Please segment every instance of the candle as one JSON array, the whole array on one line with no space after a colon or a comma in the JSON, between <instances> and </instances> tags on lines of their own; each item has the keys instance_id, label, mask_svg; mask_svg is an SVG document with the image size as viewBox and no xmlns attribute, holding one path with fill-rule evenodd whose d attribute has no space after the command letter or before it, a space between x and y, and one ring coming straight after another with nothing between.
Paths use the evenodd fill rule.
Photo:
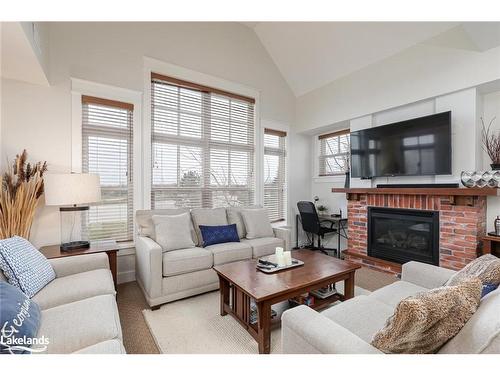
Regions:
<instances>
[{"instance_id":1,"label":"candle","mask_svg":"<svg viewBox=\"0 0 500 375\"><path fill-rule=\"evenodd\" d=\"M284 260L286 265L288 266L292 265L292 262L291 251L286 251L282 254L284 255Z\"/></svg>"},{"instance_id":2,"label":"candle","mask_svg":"<svg viewBox=\"0 0 500 375\"><path fill-rule=\"evenodd\" d=\"M282 247L276 247L275 255L276 261L276 262L280 268L286 265L285 262L284 254L283 249Z\"/></svg>"}]
</instances>

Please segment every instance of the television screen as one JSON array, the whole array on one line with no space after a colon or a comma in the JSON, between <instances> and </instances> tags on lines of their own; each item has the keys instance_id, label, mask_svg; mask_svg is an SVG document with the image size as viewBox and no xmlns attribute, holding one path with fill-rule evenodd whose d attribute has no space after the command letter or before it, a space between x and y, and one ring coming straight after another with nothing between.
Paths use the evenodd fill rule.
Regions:
<instances>
[{"instance_id":1,"label":"television screen","mask_svg":"<svg viewBox=\"0 0 500 375\"><path fill-rule=\"evenodd\" d=\"M351 133L351 177L366 178L388 176L411 176L430 175L451 174L451 157L452 153L451 138L451 111L437 114L357 131Z\"/></svg>"}]
</instances>

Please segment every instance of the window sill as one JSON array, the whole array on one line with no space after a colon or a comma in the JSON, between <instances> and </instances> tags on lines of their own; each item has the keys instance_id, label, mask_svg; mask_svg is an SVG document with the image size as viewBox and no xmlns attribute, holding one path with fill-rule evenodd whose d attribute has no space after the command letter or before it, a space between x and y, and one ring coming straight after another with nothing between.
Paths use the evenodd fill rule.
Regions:
<instances>
[{"instance_id":1,"label":"window sill","mask_svg":"<svg viewBox=\"0 0 500 375\"><path fill-rule=\"evenodd\" d=\"M346 175L334 175L330 176L321 176L313 177L313 182L318 183L337 183L344 182L346 177L344 176Z\"/></svg>"}]
</instances>

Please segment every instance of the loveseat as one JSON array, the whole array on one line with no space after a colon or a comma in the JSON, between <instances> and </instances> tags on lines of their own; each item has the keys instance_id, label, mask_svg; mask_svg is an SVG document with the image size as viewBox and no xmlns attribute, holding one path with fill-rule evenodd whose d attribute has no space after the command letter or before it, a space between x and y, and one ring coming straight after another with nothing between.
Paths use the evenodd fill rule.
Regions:
<instances>
[{"instance_id":1,"label":"loveseat","mask_svg":"<svg viewBox=\"0 0 500 375\"><path fill-rule=\"evenodd\" d=\"M387 319L392 315L397 304L403 299L417 293L442 286L456 271L412 261L403 265L401 280L375 291L368 295L361 295L333 306L319 313L305 306L300 306L286 311L282 316L282 349L285 354L327 353L346 354L379 354L383 353L370 344L372 337L384 326ZM500 288L483 297L478 309L457 335L442 346L438 353L449 354L459 354L500 353Z\"/></svg>"},{"instance_id":2,"label":"loveseat","mask_svg":"<svg viewBox=\"0 0 500 375\"><path fill-rule=\"evenodd\" d=\"M121 354L125 352L122 340L122 334L120 320L116 300L116 294L107 255L102 253L53 259L49 260L57 277L31 298L39 305L41 312L41 319L38 334L39 339L43 336L49 340L46 350L39 353L58 354L72 353L77 354ZM5 275L0 270L0 280L6 281Z\"/></svg>"},{"instance_id":3,"label":"loveseat","mask_svg":"<svg viewBox=\"0 0 500 375\"><path fill-rule=\"evenodd\" d=\"M221 264L260 257L274 253L277 246L290 250L291 244L290 230L285 228L272 228L273 235L268 237L250 239L246 239L246 230L239 206L228 208L200 209L177 208L173 209L140 210L136 211L136 221L138 229L136 240L136 279L149 305L154 309L165 303L210 291L218 289L219 285L217 274L211 267ZM189 212L191 219L190 223L191 237L196 247L166 251L155 241L156 235L152 217L156 215L177 215ZM195 229L200 225L214 226L236 224L240 242L229 242L202 247L203 240L199 231Z\"/></svg>"}]
</instances>

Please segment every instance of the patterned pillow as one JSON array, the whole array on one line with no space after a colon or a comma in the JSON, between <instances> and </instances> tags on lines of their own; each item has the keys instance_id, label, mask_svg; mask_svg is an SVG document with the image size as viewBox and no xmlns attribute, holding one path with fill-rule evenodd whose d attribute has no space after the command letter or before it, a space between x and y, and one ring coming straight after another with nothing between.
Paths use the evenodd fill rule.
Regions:
<instances>
[{"instance_id":1,"label":"patterned pillow","mask_svg":"<svg viewBox=\"0 0 500 375\"><path fill-rule=\"evenodd\" d=\"M10 284L18 286L27 296L31 298L42 288L55 278L55 273L52 267L48 261L30 242L20 236L15 236L4 240L0 240L0 266L4 272Z\"/></svg>"},{"instance_id":2,"label":"patterned pillow","mask_svg":"<svg viewBox=\"0 0 500 375\"><path fill-rule=\"evenodd\" d=\"M231 242L240 242L237 230L236 224L232 224L228 225L212 226L199 225L203 240L203 247L204 247L216 244Z\"/></svg>"},{"instance_id":3,"label":"patterned pillow","mask_svg":"<svg viewBox=\"0 0 500 375\"><path fill-rule=\"evenodd\" d=\"M449 340L458 334L477 309L480 302L482 283L478 278L469 278L458 285L437 288L408 297L399 302L393 315L387 321L385 327L374 335L371 344L383 352L388 353L420 354L435 353Z\"/></svg>"},{"instance_id":4,"label":"patterned pillow","mask_svg":"<svg viewBox=\"0 0 500 375\"><path fill-rule=\"evenodd\" d=\"M485 254L466 265L464 268L459 271L448 280L445 285L448 286L458 285L462 280L472 277L477 277L481 280L483 284L500 284L500 259L491 254Z\"/></svg>"}]
</instances>

